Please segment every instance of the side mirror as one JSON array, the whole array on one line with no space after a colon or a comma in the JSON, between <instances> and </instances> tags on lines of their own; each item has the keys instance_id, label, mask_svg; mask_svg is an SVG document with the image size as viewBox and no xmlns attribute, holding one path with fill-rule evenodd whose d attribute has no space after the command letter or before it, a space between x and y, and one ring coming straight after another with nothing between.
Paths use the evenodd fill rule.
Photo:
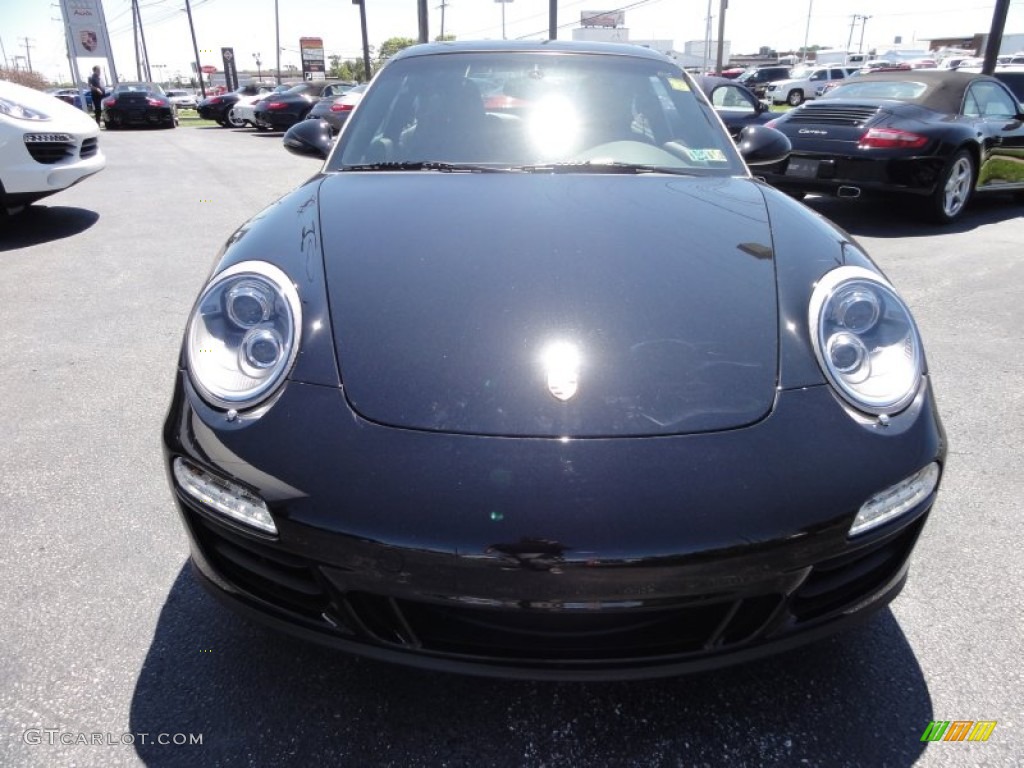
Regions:
<instances>
[{"instance_id":1,"label":"side mirror","mask_svg":"<svg viewBox=\"0 0 1024 768\"><path fill-rule=\"evenodd\" d=\"M302 120L288 129L283 138L284 145L287 150L297 155L310 156L325 159L330 152L332 145L330 124L320 118L319 120Z\"/></svg>"},{"instance_id":2,"label":"side mirror","mask_svg":"<svg viewBox=\"0 0 1024 768\"><path fill-rule=\"evenodd\" d=\"M741 155L748 166L757 166L772 165L783 161L791 152L791 144L787 136L778 130L761 125L748 125L741 130L737 143L737 147Z\"/></svg>"}]
</instances>

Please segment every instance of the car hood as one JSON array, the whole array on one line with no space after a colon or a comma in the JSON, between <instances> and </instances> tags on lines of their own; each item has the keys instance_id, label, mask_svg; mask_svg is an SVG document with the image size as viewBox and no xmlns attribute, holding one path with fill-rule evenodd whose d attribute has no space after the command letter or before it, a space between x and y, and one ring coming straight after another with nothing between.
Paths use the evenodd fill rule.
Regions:
<instances>
[{"instance_id":1,"label":"car hood","mask_svg":"<svg viewBox=\"0 0 1024 768\"><path fill-rule=\"evenodd\" d=\"M352 172L326 176L319 190L319 203L330 314L344 391L352 408L366 419L396 427L484 435L551 437L652 436L738 428L763 418L774 404L778 363L778 318L772 241L763 192L747 179L615 175Z\"/></svg>"}]
</instances>

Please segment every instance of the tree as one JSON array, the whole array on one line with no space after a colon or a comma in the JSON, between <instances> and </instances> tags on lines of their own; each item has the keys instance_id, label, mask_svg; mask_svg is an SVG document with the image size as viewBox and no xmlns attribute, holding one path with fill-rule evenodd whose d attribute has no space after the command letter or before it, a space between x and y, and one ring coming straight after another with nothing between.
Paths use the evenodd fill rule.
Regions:
<instances>
[{"instance_id":1,"label":"tree","mask_svg":"<svg viewBox=\"0 0 1024 768\"><path fill-rule=\"evenodd\" d=\"M25 70L17 70L0 67L0 80L3 80L39 90L44 90L48 87L48 83L44 77L38 73Z\"/></svg>"},{"instance_id":2,"label":"tree","mask_svg":"<svg viewBox=\"0 0 1024 768\"><path fill-rule=\"evenodd\" d=\"M417 40L412 38L398 37L392 37L382 43L379 50L377 60L379 65L383 65L386 61L405 48L416 44Z\"/></svg>"},{"instance_id":3,"label":"tree","mask_svg":"<svg viewBox=\"0 0 1024 768\"><path fill-rule=\"evenodd\" d=\"M435 41L442 42L455 41L457 37L453 34L448 33L440 36L440 34L435 37Z\"/></svg>"}]
</instances>

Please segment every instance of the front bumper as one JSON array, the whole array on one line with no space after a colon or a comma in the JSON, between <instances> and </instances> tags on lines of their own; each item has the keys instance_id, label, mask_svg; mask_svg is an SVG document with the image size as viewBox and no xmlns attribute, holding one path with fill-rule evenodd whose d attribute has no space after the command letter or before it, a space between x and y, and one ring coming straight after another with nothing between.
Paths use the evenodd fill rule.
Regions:
<instances>
[{"instance_id":1,"label":"front bumper","mask_svg":"<svg viewBox=\"0 0 1024 768\"><path fill-rule=\"evenodd\" d=\"M19 135L0 145L0 179L4 196L3 203L10 205L31 202L67 188L102 170L106 163L106 158L99 146L99 128L95 127L87 133L60 131L55 132L68 134L70 141L35 147L44 151L43 160L35 158Z\"/></svg>"},{"instance_id":2,"label":"front bumper","mask_svg":"<svg viewBox=\"0 0 1024 768\"><path fill-rule=\"evenodd\" d=\"M203 584L236 608L293 633L371 657L440 669L503 676L564 679L629 679L711 668L772 653L822 636L869 615L893 598L904 584L909 556L935 495L900 518L851 542L846 535L854 514L866 498L931 462L944 460L945 440L928 389L884 430L853 423L825 386L782 393L771 417L749 429L673 438L562 441L470 437L390 429L361 421L348 409L339 390L290 382L270 411L251 423L228 424L220 414L203 406L181 375L164 433L168 467L176 455L243 483L267 500L280 533L274 538L239 529L172 486L191 542L193 564Z\"/></svg>"}]
</instances>

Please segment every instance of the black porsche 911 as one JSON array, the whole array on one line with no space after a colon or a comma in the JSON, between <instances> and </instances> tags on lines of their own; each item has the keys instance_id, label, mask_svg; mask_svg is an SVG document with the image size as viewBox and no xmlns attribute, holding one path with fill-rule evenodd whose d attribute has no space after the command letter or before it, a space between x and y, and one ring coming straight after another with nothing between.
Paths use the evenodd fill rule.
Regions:
<instances>
[{"instance_id":1,"label":"black porsche 911","mask_svg":"<svg viewBox=\"0 0 1024 768\"><path fill-rule=\"evenodd\" d=\"M177 108L169 99L160 85L154 83L138 82L117 83L109 95L101 101L104 128L111 129L129 127L152 127L175 128L178 124Z\"/></svg>"},{"instance_id":2,"label":"black porsche 911","mask_svg":"<svg viewBox=\"0 0 1024 768\"><path fill-rule=\"evenodd\" d=\"M1024 109L1004 83L987 75L941 70L912 70L863 76L837 87L823 98L789 112L768 124L789 136L793 149L787 164L762 175L775 186L795 194L817 192L857 198L863 193L898 193L918 198L924 215L941 224L960 218L973 194L1011 192L1024 201Z\"/></svg>"},{"instance_id":3,"label":"black porsche 911","mask_svg":"<svg viewBox=\"0 0 1024 768\"><path fill-rule=\"evenodd\" d=\"M313 82L300 84L282 93L270 95L256 105L254 113L255 124L258 129L269 130L284 130L298 122L306 119L313 106L323 99L333 100L357 85L356 83L340 82Z\"/></svg>"},{"instance_id":4,"label":"black porsche 911","mask_svg":"<svg viewBox=\"0 0 1024 768\"><path fill-rule=\"evenodd\" d=\"M169 481L190 541L195 576L237 610L301 636L378 659L479 674L557 678L638 678L712 667L787 649L853 624L885 606L903 588L911 552L935 500L947 450L919 335L906 303L856 242L784 194L752 178L747 165L778 163L790 147L782 134L762 126L746 127L735 146L694 81L671 60L642 47L554 42L433 43L404 50L377 75L335 146L323 121L304 121L288 131L284 142L293 151L327 158L321 171L232 234L189 317L163 440Z\"/></svg>"}]
</instances>

